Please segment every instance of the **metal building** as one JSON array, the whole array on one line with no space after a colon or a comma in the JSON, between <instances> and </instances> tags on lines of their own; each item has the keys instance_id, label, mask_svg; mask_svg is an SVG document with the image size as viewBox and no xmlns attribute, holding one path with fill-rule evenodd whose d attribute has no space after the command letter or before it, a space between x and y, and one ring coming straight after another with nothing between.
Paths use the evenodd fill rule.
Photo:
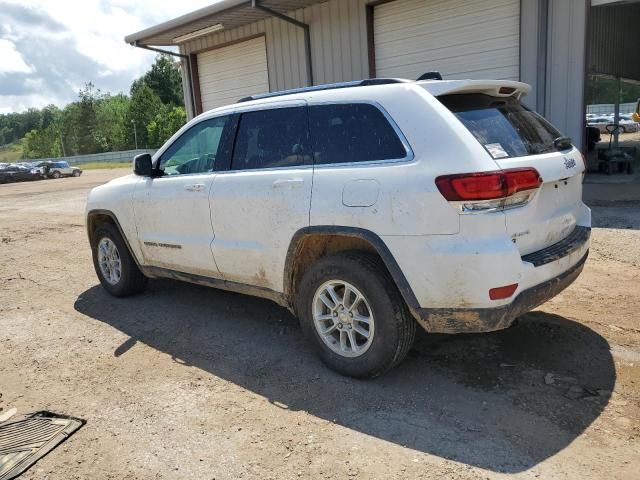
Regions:
<instances>
[{"instance_id":1,"label":"metal building","mask_svg":"<svg viewBox=\"0 0 640 480\"><path fill-rule=\"evenodd\" d=\"M525 103L547 117L578 144L582 142L584 123L584 86L586 74L586 45L588 15L592 3L613 3L609 0L222 0L210 6L128 36L125 41L142 49L177 45L184 65L185 102L189 117L251 94L318 84L374 77L416 78L426 71L439 70L445 78L490 78L520 80L534 86Z\"/></svg>"}]
</instances>

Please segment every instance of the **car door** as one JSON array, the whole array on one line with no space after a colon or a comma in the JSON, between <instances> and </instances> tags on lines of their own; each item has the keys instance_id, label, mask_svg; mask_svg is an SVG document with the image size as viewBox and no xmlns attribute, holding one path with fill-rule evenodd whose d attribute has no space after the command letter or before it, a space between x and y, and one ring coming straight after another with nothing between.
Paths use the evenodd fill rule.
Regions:
<instances>
[{"instance_id":1,"label":"car door","mask_svg":"<svg viewBox=\"0 0 640 480\"><path fill-rule=\"evenodd\" d=\"M70 176L73 172L73 170L71 166L66 162L61 162L60 165L61 168L60 169L61 174L65 176Z\"/></svg>"},{"instance_id":2,"label":"car door","mask_svg":"<svg viewBox=\"0 0 640 480\"><path fill-rule=\"evenodd\" d=\"M297 101L240 113L232 159L226 169L216 174L211 194L211 210L215 236L212 246L215 259L222 275L227 280L275 290L282 291L284 266L288 247L292 237L301 228L308 226L312 184L313 170L309 149L308 123L306 103Z\"/></svg>"},{"instance_id":3,"label":"car door","mask_svg":"<svg viewBox=\"0 0 640 480\"><path fill-rule=\"evenodd\" d=\"M215 174L213 172L217 162L225 162L229 156L231 132L235 122L233 116L227 115L204 120L190 127L159 153L154 168L162 174L146 178L138 184L134 194L134 210L140 247L146 264L171 270L207 276L217 276L218 272L211 249L214 234L211 222L209 195Z\"/></svg>"}]
</instances>

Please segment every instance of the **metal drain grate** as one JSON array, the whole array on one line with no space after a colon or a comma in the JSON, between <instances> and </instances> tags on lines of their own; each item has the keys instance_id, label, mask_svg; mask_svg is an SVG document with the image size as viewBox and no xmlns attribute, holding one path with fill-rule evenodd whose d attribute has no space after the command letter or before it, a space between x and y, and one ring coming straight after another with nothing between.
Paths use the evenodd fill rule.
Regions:
<instances>
[{"instance_id":1,"label":"metal drain grate","mask_svg":"<svg viewBox=\"0 0 640 480\"><path fill-rule=\"evenodd\" d=\"M15 478L69 437L84 424L84 420L43 411L34 413L21 420L0 424L0 480L9 480Z\"/></svg>"}]
</instances>

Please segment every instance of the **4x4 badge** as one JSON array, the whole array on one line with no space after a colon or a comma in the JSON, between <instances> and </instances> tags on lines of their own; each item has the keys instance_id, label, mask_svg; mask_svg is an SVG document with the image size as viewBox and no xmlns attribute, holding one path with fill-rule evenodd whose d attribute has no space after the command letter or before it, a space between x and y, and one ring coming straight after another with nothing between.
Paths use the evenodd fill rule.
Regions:
<instances>
[{"instance_id":1,"label":"4x4 badge","mask_svg":"<svg viewBox=\"0 0 640 480\"><path fill-rule=\"evenodd\" d=\"M570 169L576 166L576 162L574 159L566 157L564 157L564 164L566 169Z\"/></svg>"}]
</instances>

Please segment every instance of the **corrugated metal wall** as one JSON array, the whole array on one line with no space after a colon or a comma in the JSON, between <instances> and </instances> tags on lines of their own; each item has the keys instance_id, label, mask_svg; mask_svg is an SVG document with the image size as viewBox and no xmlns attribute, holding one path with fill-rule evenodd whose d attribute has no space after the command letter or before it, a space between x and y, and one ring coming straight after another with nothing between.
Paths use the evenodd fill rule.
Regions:
<instances>
[{"instance_id":1,"label":"corrugated metal wall","mask_svg":"<svg viewBox=\"0 0 640 480\"><path fill-rule=\"evenodd\" d=\"M586 17L589 6L589 0L552 0L549 5L549 13L545 115L553 124L574 140L574 144L581 145L583 136L584 118L585 49L586 39Z\"/></svg>"},{"instance_id":2,"label":"corrugated metal wall","mask_svg":"<svg viewBox=\"0 0 640 480\"><path fill-rule=\"evenodd\" d=\"M288 14L293 17L310 25L312 56L315 84L359 79L368 77L368 67L365 6L368 0L332 0ZM270 89L275 90L294 88L307 85L304 44L304 37L302 29L276 18L271 18L228 31L223 31L199 38L185 44L182 48L183 53L192 53L262 33L266 34L266 42Z\"/></svg>"},{"instance_id":3,"label":"corrugated metal wall","mask_svg":"<svg viewBox=\"0 0 640 480\"><path fill-rule=\"evenodd\" d=\"M589 71L593 73L606 74L640 81L640 4L625 4L595 7L591 9L589 21Z\"/></svg>"},{"instance_id":4,"label":"corrugated metal wall","mask_svg":"<svg viewBox=\"0 0 640 480\"><path fill-rule=\"evenodd\" d=\"M586 15L590 0L548 0L548 26L546 55L539 56L539 43L541 30L537 16L541 4L547 6L542 0L521 0L522 30L524 47L520 51L521 78L538 87L540 99L534 96L530 104L535 108L544 111L546 117L574 139L575 144L581 143L582 134L586 27ZM366 5L371 0L331 0L288 14L310 25L314 83L319 84L365 78L369 77L366 19ZM270 18L240 28L216 33L196 39L181 46L182 53L192 53L259 34L265 34L270 90L278 90L298 87L307 85L303 30L279 19ZM547 66L540 71L540 62Z\"/></svg>"}]
</instances>

